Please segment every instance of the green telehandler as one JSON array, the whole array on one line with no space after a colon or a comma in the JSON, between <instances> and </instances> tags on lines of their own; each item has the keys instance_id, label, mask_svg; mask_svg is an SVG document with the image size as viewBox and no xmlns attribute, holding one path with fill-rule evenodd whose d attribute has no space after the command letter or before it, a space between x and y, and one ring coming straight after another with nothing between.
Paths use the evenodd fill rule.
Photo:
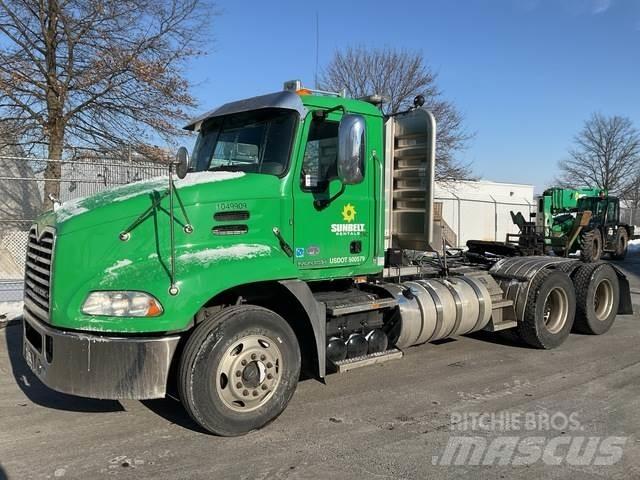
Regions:
<instances>
[{"instance_id":1,"label":"green telehandler","mask_svg":"<svg viewBox=\"0 0 640 480\"><path fill-rule=\"evenodd\" d=\"M608 191L595 188L572 189L553 187L544 191L537 201L537 211L531 214L531 219L527 221L521 213L511 213L513 222L519 227L520 233L507 235L505 242L493 242L470 240L467 245L472 254L490 254L506 256L546 255L552 252L556 255L565 257L580 250L581 260L589 262L599 261L606 252L613 259L621 260L626 257L628 240L634 235L633 226L620 222L620 198L608 195Z\"/></svg>"}]
</instances>

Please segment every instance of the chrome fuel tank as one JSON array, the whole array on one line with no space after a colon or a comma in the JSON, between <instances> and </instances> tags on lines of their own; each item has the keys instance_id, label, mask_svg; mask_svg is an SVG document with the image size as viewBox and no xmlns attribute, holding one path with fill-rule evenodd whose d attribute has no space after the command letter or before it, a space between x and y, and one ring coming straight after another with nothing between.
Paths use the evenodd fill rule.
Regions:
<instances>
[{"instance_id":1,"label":"chrome fuel tank","mask_svg":"<svg viewBox=\"0 0 640 480\"><path fill-rule=\"evenodd\" d=\"M382 285L398 302L400 324L395 345L401 348L464 334L483 329L491 319L492 303L489 291L479 276L457 276L446 278L434 278L408 281L397 284L387 283Z\"/></svg>"}]
</instances>

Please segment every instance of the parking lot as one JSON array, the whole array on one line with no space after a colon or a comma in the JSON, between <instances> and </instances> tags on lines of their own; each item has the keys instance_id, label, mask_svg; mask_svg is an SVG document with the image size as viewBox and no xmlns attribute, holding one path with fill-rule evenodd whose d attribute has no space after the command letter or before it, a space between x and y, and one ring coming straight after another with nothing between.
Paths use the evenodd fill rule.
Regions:
<instances>
[{"instance_id":1,"label":"parking lot","mask_svg":"<svg viewBox=\"0 0 640 480\"><path fill-rule=\"evenodd\" d=\"M0 478L226 478L249 479L284 478L542 478L640 478L640 325L636 316L621 316L604 338L573 334L561 348L551 351L533 350L484 333L409 349L404 359L329 377L325 385L314 380L303 381L286 412L267 428L240 438L219 438L202 433L174 400L136 401L97 401L68 396L48 390L28 370L21 357L21 325L11 324L0 332ZM501 436L530 436L532 432L499 428L481 432L456 430L455 420L463 414L559 413L573 416L578 426L545 429L540 424L535 434L550 438L562 435L603 438L611 436L624 437L624 456L612 466L550 464L542 461L522 466L442 465L447 443L452 435L480 435L489 442ZM640 255L636 252L620 265L630 275L633 290L640 293ZM634 303L640 303L640 294L634 294Z\"/></svg>"}]
</instances>

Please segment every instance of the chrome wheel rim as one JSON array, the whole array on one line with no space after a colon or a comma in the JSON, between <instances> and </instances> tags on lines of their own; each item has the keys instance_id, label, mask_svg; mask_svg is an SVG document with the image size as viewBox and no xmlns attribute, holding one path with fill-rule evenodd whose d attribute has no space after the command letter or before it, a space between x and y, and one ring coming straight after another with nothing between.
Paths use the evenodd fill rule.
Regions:
<instances>
[{"instance_id":1,"label":"chrome wheel rim","mask_svg":"<svg viewBox=\"0 0 640 480\"><path fill-rule=\"evenodd\" d=\"M608 319L611 313L613 306L613 287L611 283L608 279L604 279L597 285L594 297L594 309L596 317L599 321L604 321Z\"/></svg>"},{"instance_id":2,"label":"chrome wheel rim","mask_svg":"<svg viewBox=\"0 0 640 480\"><path fill-rule=\"evenodd\" d=\"M545 300L543 312L544 323L547 330L553 334L558 333L565 326L568 317L569 303L567 295L564 289L557 287L549 291Z\"/></svg>"},{"instance_id":3,"label":"chrome wheel rim","mask_svg":"<svg viewBox=\"0 0 640 480\"><path fill-rule=\"evenodd\" d=\"M216 373L215 382L217 394L227 407L238 412L248 412L258 409L267 403L279 385L283 363L281 351L277 346L275 341L263 335L250 335L235 341L226 351L219 365Z\"/></svg>"}]
</instances>

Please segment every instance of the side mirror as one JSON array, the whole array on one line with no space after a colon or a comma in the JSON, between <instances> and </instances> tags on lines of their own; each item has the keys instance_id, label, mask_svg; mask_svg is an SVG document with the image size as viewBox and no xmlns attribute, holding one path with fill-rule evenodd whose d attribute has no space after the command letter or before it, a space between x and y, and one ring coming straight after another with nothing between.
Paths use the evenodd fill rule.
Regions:
<instances>
[{"instance_id":1,"label":"side mirror","mask_svg":"<svg viewBox=\"0 0 640 480\"><path fill-rule=\"evenodd\" d=\"M178 150L176 154L176 174L179 179L183 179L186 176L190 166L190 160L188 151L186 147L182 146Z\"/></svg>"},{"instance_id":2,"label":"side mirror","mask_svg":"<svg viewBox=\"0 0 640 480\"><path fill-rule=\"evenodd\" d=\"M363 180L364 172L365 140L365 120L361 115L345 114L340 122L338 134L337 171L338 176L342 183L346 185L358 184Z\"/></svg>"}]
</instances>

